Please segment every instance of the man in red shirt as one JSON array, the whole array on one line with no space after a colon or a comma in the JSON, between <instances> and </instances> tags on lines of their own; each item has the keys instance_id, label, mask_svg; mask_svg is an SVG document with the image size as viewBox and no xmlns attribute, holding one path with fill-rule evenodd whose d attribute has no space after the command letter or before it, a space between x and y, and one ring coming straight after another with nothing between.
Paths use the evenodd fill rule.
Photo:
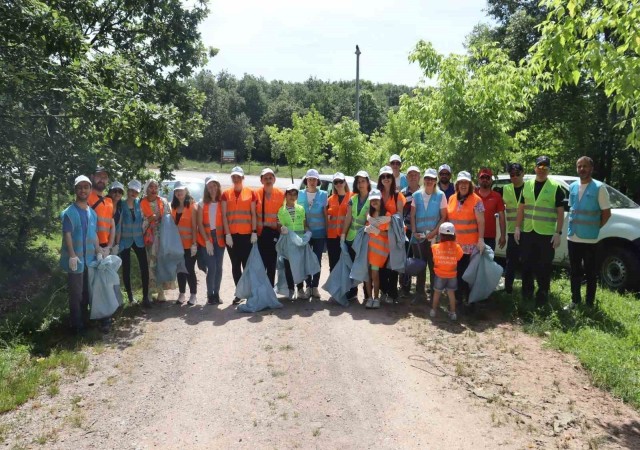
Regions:
<instances>
[{"instance_id":1,"label":"man in red shirt","mask_svg":"<svg viewBox=\"0 0 640 450\"><path fill-rule=\"evenodd\" d=\"M505 209L504 202L501 195L497 192L491 189L493 175L491 169L487 168L482 168L479 173L479 186L475 191L482 199L484 205L485 225L484 238L485 244L489 245L494 251L496 246L496 224L495 217L497 213L499 220L500 231L499 248L504 248L506 241L506 228Z\"/></svg>"}]
</instances>

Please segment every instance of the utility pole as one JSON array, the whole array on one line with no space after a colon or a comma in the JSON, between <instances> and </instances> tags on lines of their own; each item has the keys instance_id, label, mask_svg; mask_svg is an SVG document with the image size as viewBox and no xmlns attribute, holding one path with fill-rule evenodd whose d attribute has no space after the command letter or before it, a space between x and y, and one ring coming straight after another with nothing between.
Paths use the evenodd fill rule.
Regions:
<instances>
[{"instance_id":1,"label":"utility pole","mask_svg":"<svg viewBox=\"0 0 640 450\"><path fill-rule=\"evenodd\" d=\"M360 125L360 100L359 95L360 95L359 72L359 58L361 53L358 45L356 45L356 49L355 53L357 58L356 59L356 102L355 115L355 119Z\"/></svg>"}]
</instances>

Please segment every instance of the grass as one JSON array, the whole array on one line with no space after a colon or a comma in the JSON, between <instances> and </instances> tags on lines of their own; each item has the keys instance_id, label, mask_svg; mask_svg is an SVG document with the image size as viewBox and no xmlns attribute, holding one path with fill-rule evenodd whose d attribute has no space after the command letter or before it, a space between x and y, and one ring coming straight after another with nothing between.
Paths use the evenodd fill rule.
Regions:
<instances>
[{"instance_id":1,"label":"grass","mask_svg":"<svg viewBox=\"0 0 640 450\"><path fill-rule=\"evenodd\" d=\"M546 337L550 346L561 351L574 354L589 373L595 385L609 391L635 408L640 410L640 299L634 294L622 294L599 288L597 294L597 305L594 309L582 306L572 311L564 311L563 307L571 302L570 288L568 279L558 279L553 283L549 307L539 311L534 310L532 305L523 303L518 295L510 296L504 293L496 293L496 298L503 308L511 317L522 321L526 332Z\"/></svg>"}]
</instances>

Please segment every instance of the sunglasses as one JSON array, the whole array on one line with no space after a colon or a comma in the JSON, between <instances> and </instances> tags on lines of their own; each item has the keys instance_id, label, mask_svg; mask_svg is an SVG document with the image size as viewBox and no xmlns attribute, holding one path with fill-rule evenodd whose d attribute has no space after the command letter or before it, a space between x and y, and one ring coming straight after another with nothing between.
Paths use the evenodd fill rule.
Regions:
<instances>
[{"instance_id":1,"label":"sunglasses","mask_svg":"<svg viewBox=\"0 0 640 450\"><path fill-rule=\"evenodd\" d=\"M450 176L452 175L448 172L441 172L440 171L439 176Z\"/></svg>"},{"instance_id":2,"label":"sunglasses","mask_svg":"<svg viewBox=\"0 0 640 450\"><path fill-rule=\"evenodd\" d=\"M336 185L340 184L344 184L345 181L343 180L337 180L333 181L333 184Z\"/></svg>"},{"instance_id":3,"label":"sunglasses","mask_svg":"<svg viewBox=\"0 0 640 450\"><path fill-rule=\"evenodd\" d=\"M116 194L124 195L124 191L119 189L114 190L110 191L111 193Z\"/></svg>"},{"instance_id":4,"label":"sunglasses","mask_svg":"<svg viewBox=\"0 0 640 450\"><path fill-rule=\"evenodd\" d=\"M521 175L521 172L512 172L508 175L510 175L510 177L516 177Z\"/></svg>"},{"instance_id":5,"label":"sunglasses","mask_svg":"<svg viewBox=\"0 0 640 450\"><path fill-rule=\"evenodd\" d=\"M397 161L394 161L389 164L391 165L401 165L401 163Z\"/></svg>"},{"instance_id":6,"label":"sunglasses","mask_svg":"<svg viewBox=\"0 0 640 450\"><path fill-rule=\"evenodd\" d=\"M384 174L380 176L380 179L384 180L385 179L392 179L393 177L393 176L388 174Z\"/></svg>"},{"instance_id":7,"label":"sunglasses","mask_svg":"<svg viewBox=\"0 0 640 450\"><path fill-rule=\"evenodd\" d=\"M549 168L547 165L539 164L541 165L537 165L536 168L541 170L545 170Z\"/></svg>"},{"instance_id":8,"label":"sunglasses","mask_svg":"<svg viewBox=\"0 0 640 450\"><path fill-rule=\"evenodd\" d=\"M481 180L489 180L492 178L488 175L483 175L478 178Z\"/></svg>"}]
</instances>

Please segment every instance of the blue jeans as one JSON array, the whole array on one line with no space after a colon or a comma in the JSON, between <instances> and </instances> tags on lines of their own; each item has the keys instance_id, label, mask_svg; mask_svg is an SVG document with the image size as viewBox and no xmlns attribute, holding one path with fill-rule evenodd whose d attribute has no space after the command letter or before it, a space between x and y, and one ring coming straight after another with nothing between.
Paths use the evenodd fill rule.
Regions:
<instances>
[{"instance_id":1,"label":"blue jeans","mask_svg":"<svg viewBox=\"0 0 640 450\"><path fill-rule=\"evenodd\" d=\"M223 270L223 259L225 250L225 246L221 247L217 245L217 242L214 235L213 250L214 254L210 256L207 253L205 247L198 246L198 251L201 252L201 256L207 268L206 282L207 286L207 295L215 294L219 294Z\"/></svg>"},{"instance_id":2,"label":"blue jeans","mask_svg":"<svg viewBox=\"0 0 640 450\"><path fill-rule=\"evenodd\" d=\"M311 238L309 242L313 252L317 256L320 267L322 263L322 255L325 249L326 243L326 238ZM317 288L319 285L320 271L318 273L312 276L308 276L306 282L307 288Z\"/></svg>"}]
</instances>

